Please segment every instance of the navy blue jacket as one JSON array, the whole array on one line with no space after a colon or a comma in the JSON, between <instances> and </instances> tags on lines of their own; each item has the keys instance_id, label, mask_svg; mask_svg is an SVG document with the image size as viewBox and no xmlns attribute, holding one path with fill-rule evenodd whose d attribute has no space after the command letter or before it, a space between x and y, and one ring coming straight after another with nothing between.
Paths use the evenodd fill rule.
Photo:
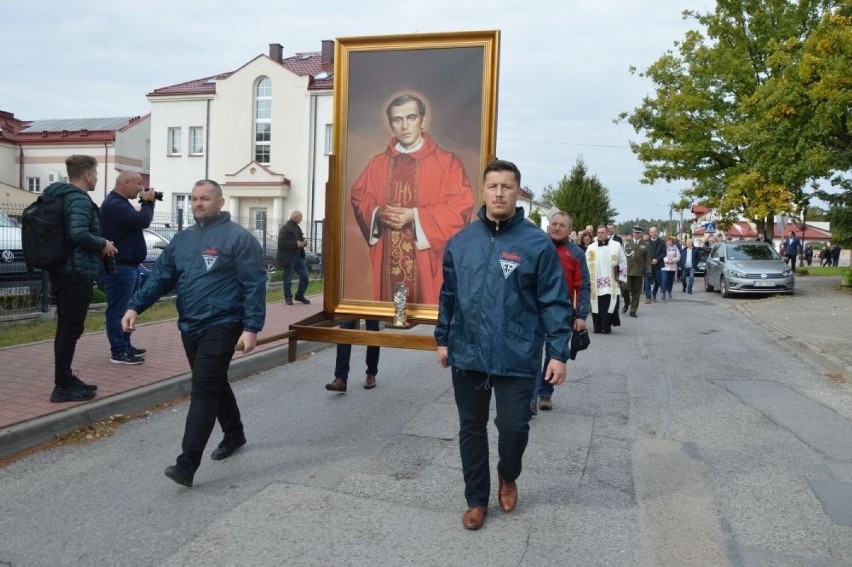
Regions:
<instances>
[{"instance_id":1,"label":"navy blue jacket","mask_svg":"<svg viewBox=\"0 0 852 567\"><path fill-rule=\"evenodd\" d=\"M128 199L113 190L105 198L100 209L101 236L112 241L119 251L115 256L116 262L135 266L144 261L147 254L147 248L142 230L150 226L153 216L154 204L150 201L144 201L138 211L133 206Z\"/></svg>"},{"instance_id":2,"label":"navy blue jacket","mask_svg":"<svg viewBox=\"0 0 852 567\"><path fill-rule=\"evenodd\" d=\"M449 364L454 368L500 376L534 379L540 370L542 349L545 342L549 358L565 362L570 352L572 309L559 259L549 237L540 229L524 219L523 210L518 208L512 218L498 225L486 219L483 206L478 214L479 220L462 229L448 241L443 258L443 283L439 298L439 313L435 333L436 345L448 347Z\"/></svg>"},{"instance_id":3,"label":"navy blue jacket","mask_svg":"<svg viewBox=\"0 0 852 567\"><path fill-rule=\"evenodd\" d=\"M153 272L144 285L131 299L128 308L140 313L173 288L177 291L178 326L182 332L194 334L225 323L242 322L245 331L256 332L262 330L265 320L267 275L260 243L246 229L230 221L230 213L224 212L217 217L192 226L175 234L155 264Z\"/></svg>"},{"instance_id":4,"label":"navy blue jacket","mask_svg":"<svg viewBox=\"0 0 852 567\"><path fill-rule=\"evenodd\" d=\"M666 242L661 238L659 237L655 240L649 239L648 243L649 247L649 261L656 258L658 262L650 267L654 270L661 269L664 265L664 260L666 255L667 247Z\"/></svg>"},{"instance_id":5,"label":"navy blue jacket","mask_svg":"<svg viewBox=\"0 0 852 567\"><path fill-rule=\"evenodd\" d=\"M697 268L698 263L700 260L700 251L698 247L692 247L692 269ZM684 269L686 260L686 252L690 251L686 246L682 251L678 265L679 269Z\"/></svg>"}]
</instances>

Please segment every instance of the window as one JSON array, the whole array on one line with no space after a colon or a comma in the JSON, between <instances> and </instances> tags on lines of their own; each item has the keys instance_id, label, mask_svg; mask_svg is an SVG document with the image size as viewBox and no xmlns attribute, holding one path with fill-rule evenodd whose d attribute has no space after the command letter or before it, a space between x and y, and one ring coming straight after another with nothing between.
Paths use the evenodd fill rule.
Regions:
<instances>
[{"instance_id":1,"label":"window","mask_svg":"<svg viewBox=\"0 0 852 567\"><path fill-rule=\"evenodd\" d=\"M204 131L203 127L190 127L189 131L190 147L190 155L202 155L204 151Z\"/></svg>"},{"instance_id":2,"label":"window","mask_svg":"<svg viewBox=\"0 0 852 567\"><path fill-rule=\"evenodd\" d=\"M267 210L264 208L250 208L250 215L252 220L253 228L260 231L265 231L267 227Z\"/></svg>"},{"instance_id":3,"label":"window","mask_svg":"<svg viewBox=\"0 0 852 567\"><path fill-rule=\"evenodd\" d=\"M168 128L168 155L173 156L181 155L182 128Z\"/></svg>"},{"instance_id":4,"label":"window","mask_svg":"<svg viewBox=\"0 0 852 567\"><path fill-rule=\"evenodd\" d=\"M325 155L333 155L333 124L325 124Z\"/></svg>"},{"instance_id":5,"label":"window","mask_svg":"<svg viewBox=\"0 0 852 567\"><path fill-rule=\"evenodd\" d=\"M36 193L40 192L40 177L27 177L26 179L27 183L27 187L28 191Z\"/></svg>"},{"instance_id":6,"label":"window","mask_svg":"<svg viewBox=\"0 0 852 567\"><path fill-rule=\"evenodd\" d=\"M270 164L271 139L271 125L272 95L271 80L267 77L261 77L256 84L254 95L254 160L262 164Z\"/></svg>"}]
</instances>

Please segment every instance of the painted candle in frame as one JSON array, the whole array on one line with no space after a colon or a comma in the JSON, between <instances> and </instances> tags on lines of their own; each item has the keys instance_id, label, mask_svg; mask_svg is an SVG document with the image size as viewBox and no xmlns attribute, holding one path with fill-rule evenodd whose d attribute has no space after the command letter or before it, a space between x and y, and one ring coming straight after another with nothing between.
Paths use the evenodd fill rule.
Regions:
<instances>
[{"instance_id":1,"label":"painted candle in frame","mask_svg":"<svg viewBox=\"0 0 852 567\"><path fill-rule=\"evenodd\" d=\"M394 290L402 283L409 290L408 301L410 316L434 320L442 278L442 259L447 240L474 219L480 202L481 170L495 151L497 31L338 40L337 69L343 68L335 91L339 129L337 173L342 197L337 204L342 218L339 297L338 311L372 314L392 314Z\"/></svg>"}]
</instances>

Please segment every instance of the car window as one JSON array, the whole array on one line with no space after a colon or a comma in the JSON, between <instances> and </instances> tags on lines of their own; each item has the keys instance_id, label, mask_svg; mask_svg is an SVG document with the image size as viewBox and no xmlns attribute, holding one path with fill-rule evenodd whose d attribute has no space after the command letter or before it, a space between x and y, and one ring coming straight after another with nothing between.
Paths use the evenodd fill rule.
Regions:
<instances>
[{"instance_id":1,"label":"car window","mask_svg":"<svg viewBox=\"0 0 852 567\"><path fill-rule=\"evenodd\" d=\"M4 213L0 212L0 227L17 227L17 224L13 221Z\"/></svg>"},{"instance_id":2,"label":"car window","mask_svg":"<svg viewBox=\"0 0 852 567\"><path fill-rule=\"evenodd\" d=\"M733 260L771 260L781 258L773 248L764 245L744 244L729 246L729 253L728 257Z\"/></svg>"}]
</instances>

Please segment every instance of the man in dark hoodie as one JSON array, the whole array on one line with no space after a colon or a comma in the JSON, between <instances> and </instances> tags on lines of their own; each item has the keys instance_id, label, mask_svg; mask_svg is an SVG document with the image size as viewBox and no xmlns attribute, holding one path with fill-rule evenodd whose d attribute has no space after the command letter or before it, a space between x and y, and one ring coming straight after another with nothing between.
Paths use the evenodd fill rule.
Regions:
<instances>
[{"instance_id":1,"label":"man in dark hoodie","mask_svg":"<svg viewBox=\"0 0 852 567\"><path fill-rule=\"evenodd\" d=\"M130 334L123 331L121 321L131 297L140 284L139 264L146 258L147 250L143 230L151 225L155 202L155 191L150 188L143 188L141 174L130 170L119 173L113 190L108 194L101 206L100 217L103 236L113 241L118 249L115 259L115 273L103 272L103 283L107 301L107 308L105 313L106 331L111 350L110 363L136 365L144 362L145 349L136 348L131 345ZM139 211L129 202L134 199L141 195L142 201Z\"/></svg>"},{"instance_id":2,"label":"man in dark hoodie","mask_svg":"<svg viewBox=\"0 0 852 567\"><path fill-rule=\"evenodd\" d=\"M65 160L69 183L53 183L45 189L44 196L62 197L64 203L66 236L74 243L73 251L65 264L50 272L51 292L56 301L57 325L54 343L55 365L55 387L50 398L52 403L92 400L98 386L86 384L71 369L77 341L84 331L84 323L92 297L94 282L97 278L103 257L116 254L117 250L113 243L100 236L100 229L98 208L87 193L95 189L98 178L98 163L94 157L85 155L72 155Z\"/></svg>"}]
</instances>

